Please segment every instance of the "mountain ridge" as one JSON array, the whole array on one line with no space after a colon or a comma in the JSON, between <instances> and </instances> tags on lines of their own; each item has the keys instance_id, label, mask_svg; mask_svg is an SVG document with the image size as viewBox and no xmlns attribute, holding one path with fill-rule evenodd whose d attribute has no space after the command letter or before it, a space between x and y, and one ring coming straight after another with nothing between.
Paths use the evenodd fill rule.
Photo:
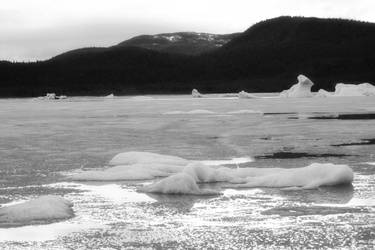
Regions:
<instances>
[{"instance_id":1,"label":"mountain ridge","mask_svg":"<svg viewBox=\"0 0 375 250\"><path fill-rule=\"evenodd\" d=\"M208 49L196 54L182 53L133 46L130 42L106 48L87 48L66 52L48 60L34 63L0 63L0 96L32 96L43 95L47 92L55 92L66 95L100 95L114 92L116 94L156 94L189 93L194 87L204 92L238 92L242 90L249 92L263 92L280 91L291 86L298 74L305 74L315 82L314 89L322 88L332 90L337 82L357 83L364 82L375 82L375 24L371 23L341 19L328 19L284 16L259 22L243 32L236 35L217 48Z\"/></svg>"}]
</instances>

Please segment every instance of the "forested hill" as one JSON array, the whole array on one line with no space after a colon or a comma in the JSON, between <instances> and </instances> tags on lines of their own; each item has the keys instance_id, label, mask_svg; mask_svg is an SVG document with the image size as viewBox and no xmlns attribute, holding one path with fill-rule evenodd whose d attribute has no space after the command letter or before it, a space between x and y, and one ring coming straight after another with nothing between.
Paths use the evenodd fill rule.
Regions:
<instances>
[{"instance_id":1,"label":"forested hill","mask_svg":"<svg viewBox=\"0 0 375 250\"><path fill-rule=\"evenodd\" d=\"M126 94L152 94L189 93L193 87L203 92L236 92L243 90L250 92L260 92L281 91L294 83L297 75L301 73L311 78L316 84L314 88L332 89L336 82L356 83L363 82L375 82L375 24L348 20L295 17L280 17L257 23L242 33L234 35L218 46L190 53L178 51L161 46L146 46L148 40L126 42L107 48L88 48L71 51L42 62L30 63L18 63L0 62L0 96L6 97L15 96L39 96L49 92L67 95L104 95L110 93L117 95Z\"/></svg>"},{"instance_id":2,"label":"forested hill","mask_svg":"<svg viewBox=\"0 0 375 250\"><path fill-rule=\"evenodd\" d=\"M116 46L134 46L158 51L172 53L179 53L189 55L197 55L220 47L227 43L235 37L239 36L239 33L221 35L215 34L203 33L189 32L179 32L175 33L168 33L153 35L143 35L135 37L120 43Z\"/></svg>"}]
</instances>

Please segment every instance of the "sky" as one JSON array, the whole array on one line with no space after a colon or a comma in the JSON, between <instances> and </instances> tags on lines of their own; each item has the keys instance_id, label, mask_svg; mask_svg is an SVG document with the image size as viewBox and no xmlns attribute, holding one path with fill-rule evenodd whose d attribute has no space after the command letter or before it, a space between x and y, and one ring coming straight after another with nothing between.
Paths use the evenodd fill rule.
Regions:
<instances>
[{"instance_id":1,"label":"sky","mask_svg":"<svg viewBox=\"0 0 375 250\"><path fill-rule=\"evenodd\" d=\"M244 31L253 24L263 20L284 15L347 18L365 21L375 22L375 0L369 0L0 0L0 60L21 61L27 61L44 60L63 52L76 48L89 47L111 46L137 35L184 31L192 31L224 34Z\"/></svg>"}]
</instances>

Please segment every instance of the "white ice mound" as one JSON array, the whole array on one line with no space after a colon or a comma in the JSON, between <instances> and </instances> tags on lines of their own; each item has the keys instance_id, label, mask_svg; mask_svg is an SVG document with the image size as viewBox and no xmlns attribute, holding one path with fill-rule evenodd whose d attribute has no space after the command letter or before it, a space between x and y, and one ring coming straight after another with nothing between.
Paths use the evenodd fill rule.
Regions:
<instances>
[{"instance_id":1,"label":"white ice mound","mask_svg":"<svg viewBox=\"0 0 375 250\"><path fill-rule=\"evenodd\" d=\"M244 183L241 184L231 185L231 187L241 188L264 187L274 187L278 188L287 187L300 187L304 189L313 189L322 186L330 186L342 184L350 184L353 180L353 172L351 168L345 165L337 165L328 163L326 164L315 163L306 167L286 169L280 168L266 169L269 171L261 172L254 171L254 173L242 179Z\"/></svg>"},{"instance_id":2,"label":"white ice mound","mask_svg":"<svg viewBox=\"0 0 375 250\"><path fill-rule=\"evenodd\" d=\"M371 84L367 83L358 84L358 85L353 84L349 84L337 83L335 87L335 91L334 96L375 96L375 86Z\"/></svg>"},{"instance_id":3,"label":"white ice mound","mask_svg":"<svg viewBox=\"0 0 375 250\"><path fill-rule=\"evenodd\" d=\"M112 93L108 95L103 98L109 99L113 99L114 98L114 94Z\"/></svg>"},{"instance_id":4,"label":"white ice mound","mask_svg":"<svg viewBox=\"0 0 375 250\"><path fill-rule=\"evenodd\" d=\"M192 92L192 97L195 98L202 98L203 96L197 89L193 89Z\"/></svg>"},{"instance_id":5,"label":"white ice mound","mask_svg":"<svg viewBox=\"0 0 375 250\"><path fill-rule=\"evenodd\" d=\"M5 227L20 226L34 224L42 224L49 223L53 222L57 220L67 219L73 217L74 213L72 208L73 204L69 201L61 197L52 195L45 195L33 200L28 201L21 203L0 208L0 227Z\"/></svg>"},{"instance_id":6,"label":"white ice mound","mask_svg":"<svg viewBox=\"0 0 375 250\"><path fill-rule=\"evenodd\" d=\"M109 163L109 165L115 166L100 170L83 171L72 176L69 179L81 181L105 181L128 180L144 180L153 179L159 177L165 177L175 173L181 172L182 170L190 161L176 156L165 155L147 152L135 152L128 152L117 154Z\"/></svg>"},{"instance_id":7,"label":"white ice mound","mask_svg":"<svg viewBox=\"0 0 375 250\"><path fill-rule=\"evenodd\" d=\"M102 170L98 170L84 171L76 174L70 177L71 180L82 181L109 181L132 180L147 180L154 179L158 177L166 177L176 173L181 172L185 165L178 165L163 163L164 164L156 163L136 163L138 164L124 165L120 165L112 167Z\"/></svg>"},{"instance_id":8,"label":"white ice mound","mask_svg":"<svg viewBox=\"0 0 375 250\"><path fill-rule=\"evenodd\" d=\"M303 75L300 75L296 78L298 79L298 83L292 86L290 89L282 91L280 94L280 97L311 97L312 95L311 88L314 84L313 83L310 79Z\"/></svg>"},{"instance_id":9,"label":"white ice mound","mask_svg":"<svg viewBox=\"0 0 375 250\"><path fill-rule=\"evenodd\" d=\"M193 177L191 175L184 173L179 173L168 177L157 182L143 187L138 190L144 192L154 193L171 194L178 194L199 195L215 195L221 193L215 190L205 189L200 189Z\"/></svg>"},{"instance_id":10,"label":"white ice mound","mask_svg":"<svg viewBox=\"0 0 375 250\"><path fill-rule=\"evenodd\" d=\"M189 163L189 161L180 157L160 154L147 152L142 152L133 151L129 152L126 152L118 154L112 158L110 162L108 163L111 165L126 165L142 163L158 164L177 165L185 165Z\"/></svg>"},{"instance_id":11,"label":"white ice mound","mask_svg":"<svg viewBox=\"0 0 375 250\"><path fill-rule=\"evenodd\" d=\"M251 99L256 98L258 97L254 95L244 91L242 91L238 93L238 98L243 99Z\"/></svg>"}]
</instances>

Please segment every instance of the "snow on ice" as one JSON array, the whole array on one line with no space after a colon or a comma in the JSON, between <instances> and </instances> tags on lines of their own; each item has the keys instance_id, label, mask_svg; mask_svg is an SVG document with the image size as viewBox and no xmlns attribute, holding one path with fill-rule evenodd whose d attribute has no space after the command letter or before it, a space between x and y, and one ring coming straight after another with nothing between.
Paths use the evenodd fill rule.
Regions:
<instances>
[{"instance_id":1,"label":"snow on ice","mask_svg":"<svg viewBox=\"0 0 375 250\"><path fill-rule=\"evenodd\" d=\"M73 217L74 213L72 208L73 204L69 201L61 197L53 195L44 195L32 200L12 205L6 206L0 208L0 227L10 227L27 225L34 224L43 224L51 222L58 220L67 219Z\"/></svg>"}]
</instances>

